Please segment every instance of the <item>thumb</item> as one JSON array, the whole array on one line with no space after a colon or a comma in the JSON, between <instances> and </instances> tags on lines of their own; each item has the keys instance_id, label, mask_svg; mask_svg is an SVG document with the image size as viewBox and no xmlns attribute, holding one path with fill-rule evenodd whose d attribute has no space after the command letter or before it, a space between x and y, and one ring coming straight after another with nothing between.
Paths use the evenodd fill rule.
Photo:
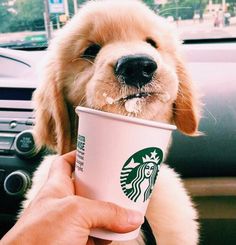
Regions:
<instances>
[{"instance_id":1,"label":"thumb","mask_svg":"<svg viewBox=\"0 0 236 245\"><path fill-rule=\"evenodd\" d=\"M87 203L85 203L84 210L79 211L83 211L83 216L89 229L94 228L103 228L115 232L120 233L124 233L132 231L138 228L144 221L144 216L139 212L123 208L115 204L109 202L105 202L93 200L85 199ZM79 205L81 209L81 202Z\"/></svg>"}]
</instances>

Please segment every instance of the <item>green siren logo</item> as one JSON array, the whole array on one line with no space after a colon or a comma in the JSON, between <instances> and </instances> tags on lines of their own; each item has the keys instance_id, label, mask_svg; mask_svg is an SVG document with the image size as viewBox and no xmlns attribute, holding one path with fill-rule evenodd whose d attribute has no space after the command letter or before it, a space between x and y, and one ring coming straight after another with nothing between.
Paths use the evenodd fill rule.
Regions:
<instances>
[{"instance_id":1,"label":"green siren logo","mask_svg":"<svg viewBox=\"0 0 236 245\"><path fill-rule=\"evenodd\" d=\"M152 192L159 170L160 163L162 162L163 157L163 153L161 149L154 147L149 147L151 148L146 148L137 152L130 157L126 162L123 167L121 173L120 181L121 185L123 191L127 197L135 202L145 202L150 196Z\"/></svg>"}]
</instances>

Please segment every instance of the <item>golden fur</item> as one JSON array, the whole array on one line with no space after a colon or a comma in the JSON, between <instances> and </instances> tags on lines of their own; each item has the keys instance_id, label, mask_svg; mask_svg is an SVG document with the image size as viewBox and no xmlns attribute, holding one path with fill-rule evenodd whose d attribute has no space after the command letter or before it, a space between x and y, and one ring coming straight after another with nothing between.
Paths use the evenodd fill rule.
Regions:
<instances>
[{"instance_id":1,"label":"golden fur","mask_svg":"<svg viewBox=\"0 0 236 245\"><path fill-rule=\"evenodd\" d=\"M102 1L92 1L86 4L58 34L56 38L50 43L47 59L41 79L42 83L34 95L36 118L36 125L34 129L38 146L46 145L54 150L59 154L75 149L77 128L77 118L74 111L75 107L79 105L115 113L164 122L176 124L179 130L185 134L193 135L197 133L199 118L198 103L192 83L181 57L180 44L173 27L155 14L142 3L134 0L125 1L106 0ZM148 209L147 215L159 245L176 244L197 244L198 236L196 219L197 215L181 182L173 170L164 165L158 180L158 188L154 193ZM124 55L145 54L150 56L156 61L158 68L151 83L139 88L128 86L121 83L114 74L114 67L118 59ZM139 101L139 111L127 111L123 102L111 103L130 94L134 94L148 91L151 95ZM86 48L93 43L101 45L101 49L95 59L84 59L82 55ZM133 241L126 244L144 244ZM154 40L156 47L151 43L148 39Z\"/></svg>"},{"instance_id":2,"label":"golden fur","mask_svg":"<svg viewBox=\"0 0 236 245\"><path fill-rule=\"evenodd\" d=\"M191 80L186 70L180 54L179 42L172 27L142 4L135 1L111 1L104 1L90 2L66 25L52 42L49 48L48 60L45 66L45 72L42 78L42 85L36 92L34 96L36 111L36 131L38 144L51 146L59 153L64 153L74 148L76 133L74 107L81 105L111 112L164 122L175 123L181 132L191 135L196 133L199 119L197 103ZM118 59L125 55L142 53L149 55L158 63L158 71L151 83L140 89L122 85L114 75L114 66ZM108 104L103 94L115 99L142 91L156 93L143 101L141 111L137 113L128 113L125 109L124 104ZM83 51L92 43L100 44L102 48L94 61L81 58ZM148 38L153 39L159 47L155 48L144 40ZM160 97L167 92L170 97L166 104ZM136 11L130 11L133 7Z\"/></svg>"}]
</instances>

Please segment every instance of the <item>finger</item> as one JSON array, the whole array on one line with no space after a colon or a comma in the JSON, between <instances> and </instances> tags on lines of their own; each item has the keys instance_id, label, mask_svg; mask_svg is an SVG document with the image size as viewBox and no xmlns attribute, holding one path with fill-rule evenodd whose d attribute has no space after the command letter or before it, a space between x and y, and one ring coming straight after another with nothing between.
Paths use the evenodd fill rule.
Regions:
<instances>
[{"instance_id":1,"label":"finger","mask_svg":"<svg viewBox=\"0 0 236 245\"><path fill-rule=\"evenodd\" d=\"M64 160L74 168L75 164L76 156L76 150L72 151L61 156Z\"/></svg>"},{"instance_id":2,"label":"finger","mask_svg":"<svg viewBox=\"0 0 236 245\"><path fill-rule=\"evenodd\" d=\"M49 178L54 177L57 175L61 176L62 173L64 176L68 176L71 177L74 170L75 161L76 157L76 151L71 151L73 152L70 152L61 156L59 156L53 161L49 174Z\"/></svg>"},{"instance_id":3,"label":"finger","mask_svg":"<svg viewBox=\"0 0 236 245\"><path fill-rule=\"evenodd\" d=\"M103 228L111 231L120 233L124 233L132 231L136 229L144 222L144 218L142 214L136 211L125 209L115 204L109 202L105 202L85 199L86 198L77 197L78 209L83 218L88 229L95 228Z\"/></svg>"}]
</instances>

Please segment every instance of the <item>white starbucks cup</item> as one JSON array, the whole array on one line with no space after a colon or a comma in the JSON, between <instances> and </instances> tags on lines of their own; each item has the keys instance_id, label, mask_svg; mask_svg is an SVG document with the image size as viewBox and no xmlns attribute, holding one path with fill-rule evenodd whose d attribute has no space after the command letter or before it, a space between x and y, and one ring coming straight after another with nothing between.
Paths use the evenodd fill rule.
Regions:
<instances>
[{"instance_id":1,"label":"white starbucks cup","mask_svg":"<svg viewBox=\"0 0 236 245\"><path fill-rule=\"evenodd\" d=\"M172 125L114 114L83 107L77 107L76 112L79 116L79 122L77 146L77 152L75 172L76 194L91 199L106 201L114 203L122 207L138 211L145 215L146 211L153 188L158 175L160 165L164 158L172 132L176 127ZM140 228L136 230L128 233L116 233L103 229L92 229L90 235L101 239L122 241L134 239L138 236Z\"/></svg>"}]
</instances>

